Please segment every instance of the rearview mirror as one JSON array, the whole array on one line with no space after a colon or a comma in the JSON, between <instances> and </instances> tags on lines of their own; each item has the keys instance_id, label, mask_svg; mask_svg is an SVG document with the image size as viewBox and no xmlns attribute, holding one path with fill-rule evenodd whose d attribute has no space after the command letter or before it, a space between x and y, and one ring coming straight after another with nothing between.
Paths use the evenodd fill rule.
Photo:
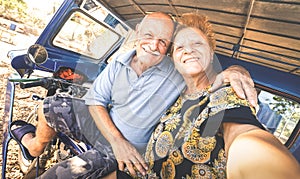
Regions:
<instances>
[{"instance_id":1,"label":"rearview mirror","mask_svg":"<svg viewBox=\"0 0 300 179\"><path fill-rule=\"evenodd\" d=\"M48 57L48 54L46 48L38 44L33 44L35 45L30 46L28 50L27 55L30 60L31 61L37 65L39 65L45 63Z\"/></svg>"}]
</instances>

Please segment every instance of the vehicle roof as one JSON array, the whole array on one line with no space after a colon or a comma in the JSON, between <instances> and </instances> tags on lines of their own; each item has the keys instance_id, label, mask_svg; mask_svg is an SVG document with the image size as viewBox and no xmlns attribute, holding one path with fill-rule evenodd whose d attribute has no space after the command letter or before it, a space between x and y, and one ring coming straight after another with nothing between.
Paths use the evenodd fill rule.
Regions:
<instances>
[{"instance_id":1,"label":"vehicle roof","mask_svg":"<svg viewBox=\"0 0 300 179\"><path fill-rule=\"evenodd\" d=\"M208 16L216 33L217 43L217 47L216 52L223 55L237 58L240 60L258 64L300 76L300 17L300 4L299 0L208 0L140 0L99 0L102 4L116 15L123 21L127 21L134 28L136 21L130 20L141 18L149 12L160 11L173 15L175 17L183 13L196 11L204 14Z\"/></svg>"},{"instance_id":2,"label":"vehicle roof","mask_svg":"<svg viewBox=\"0 0 300 179\"><path fill-rule=\"evenodd\" d=\"M266 90L279 94L300 102L300 57L300 0L149 0L145 1L141 0L97 0L122 21L127 22L133 29L137 23L136 19L141 19L148 13L156 11L164 12L176 17L183 13L192 12L198 12L207 15L214 28L216 34L217 46L216 52L220 60L221 64L225 67L235 64L241 65L247 68L257 86L262 87Z\"/></svg>"}]
</instances>

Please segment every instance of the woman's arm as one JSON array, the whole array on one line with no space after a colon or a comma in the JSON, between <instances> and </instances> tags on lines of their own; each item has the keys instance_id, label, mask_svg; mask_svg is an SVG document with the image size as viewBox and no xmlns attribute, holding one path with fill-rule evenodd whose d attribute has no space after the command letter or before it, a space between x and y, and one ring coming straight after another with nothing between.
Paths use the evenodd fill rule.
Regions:
<instances>
[{"instance_id":1,"label":"woman's arm","mask_svg":"<svg viewBox=\"0 0 300 179\"><path fill-rule=\"evenodd\" d=\"M251 125L231 123L226 123L222 126L224 127L224 131L225 149L228 157L227 166L227 170L228 178L233 179L264 179L268 178L277 179L287 179L298 178L300 175L300 167L297 161L283 144L274 136L270 133L261 129Z\"/></svg>"}]
</instances>

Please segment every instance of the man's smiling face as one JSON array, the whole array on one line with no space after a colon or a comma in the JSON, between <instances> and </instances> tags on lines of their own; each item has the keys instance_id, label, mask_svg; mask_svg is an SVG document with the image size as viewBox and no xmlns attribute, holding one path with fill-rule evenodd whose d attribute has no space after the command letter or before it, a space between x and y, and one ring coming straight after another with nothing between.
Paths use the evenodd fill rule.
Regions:
<instances>
[{"instance_id":1,"label":"man's smiling face","mask_svg":"<svg viewBox=\"0 0 300 179\"><path fill-rule=\"evenodd\" d=\"M170 41L172 37L174 29L174 24L170 17L164 14L156 14L154 15L148 15L141 23L137 28L137 44L136 48L137 52L137 58L141 61L148 64L147 66L152 66L160 63L164 55L166 55L168 49L170 45Z\"/></svg>"}]
</instances>

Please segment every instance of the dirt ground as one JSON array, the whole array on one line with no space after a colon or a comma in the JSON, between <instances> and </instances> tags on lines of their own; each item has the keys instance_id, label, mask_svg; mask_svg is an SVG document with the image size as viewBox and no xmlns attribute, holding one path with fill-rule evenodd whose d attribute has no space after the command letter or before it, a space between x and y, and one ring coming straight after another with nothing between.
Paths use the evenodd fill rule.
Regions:
<instances>
[{"instance_id":1,"label":"dirt ground","mask_svg":"<svg viewBox=\"0 0 300 179\"><path fill-rule=\"evenodd\" d=\"M8 50L18 49L22 49L27 48L34 43L35 39L29 39L31 40L26 40L22 43L20 42L13 45L2 41L0 41L1 50L0 53L0 113L0 130L2 134L6 133L6 124L3 120L4 112L5 104L4 106L5 99L6 87L7 81L10 75L15 72L10 65L10 60L6 57ZM18 120L20 119L25 120L29 113L33 110L37 103L31 99L32 94L36 94L44 96L45 90L39 87L24 90L19 88L17 84L15 95L15 100L13 108L14 115L13 116L13 120ZM10 140L7 157L6 178L13 178L15 179L24 178L24 174L20 171L18 163L18 153L19 147L14 140ZM0 146L1 158L0 162L1 168L3 163L2 152L2 147L3 135L0 135L1 142ZM2 176L2 169L1 174Z\"/></svg>"}]
</instances>

